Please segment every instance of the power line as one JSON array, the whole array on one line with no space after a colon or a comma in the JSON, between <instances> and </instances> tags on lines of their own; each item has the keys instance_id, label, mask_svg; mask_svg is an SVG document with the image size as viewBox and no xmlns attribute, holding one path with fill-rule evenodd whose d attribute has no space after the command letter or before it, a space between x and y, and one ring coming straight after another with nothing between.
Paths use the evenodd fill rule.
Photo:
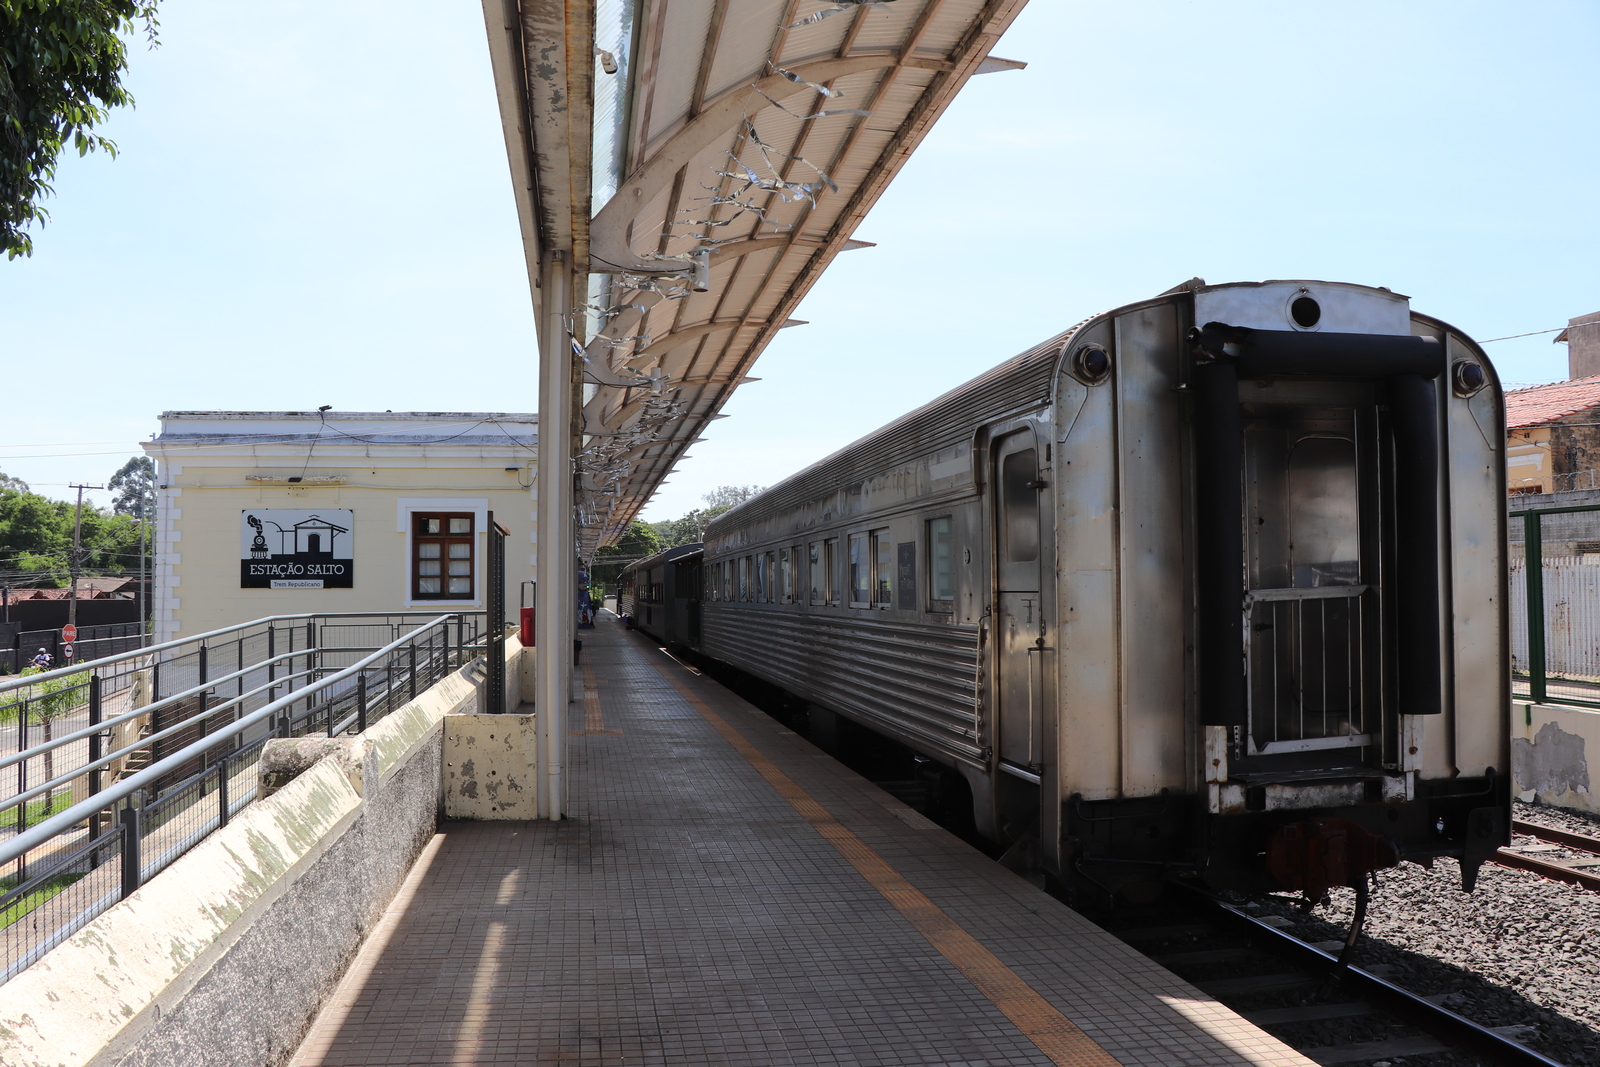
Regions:
<instances>
[{"instance_id":1,"label":"power line","mask_svg":"<svg viewBox=\"0 0 1600 1067\"><path fill-rule=\"evenodd\" d=\"M1505 340L1553 333L1590 326L1600 326L1600 321L1592 322L1571 324L1554 328L1488 339L1478 340L1477 343L1482 344Z\"/></svg>"}]
</instances>

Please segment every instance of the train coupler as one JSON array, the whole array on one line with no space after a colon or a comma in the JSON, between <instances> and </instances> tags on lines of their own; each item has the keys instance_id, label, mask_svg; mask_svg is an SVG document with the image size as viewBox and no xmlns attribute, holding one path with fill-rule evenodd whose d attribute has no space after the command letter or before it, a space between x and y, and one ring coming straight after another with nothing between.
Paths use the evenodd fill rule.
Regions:
<instances>
[{"instance_id":1,"label":"train coupler","mask_svg":"<svg viewBox=\"0 0 1600 1067\"><path fill-rule=\"evenodd\" d=\"M1364 887L1373 871L1398 866L1401 856L1395 844L1383 836L1371 833L1352 821L1340 818L1320 818L1281 825L1272 833L1266 852L1268 870L1285 890L1302 892L1310 902L1321 901L1334 885L1356 889Z\"/></svg>"}]
</instances>

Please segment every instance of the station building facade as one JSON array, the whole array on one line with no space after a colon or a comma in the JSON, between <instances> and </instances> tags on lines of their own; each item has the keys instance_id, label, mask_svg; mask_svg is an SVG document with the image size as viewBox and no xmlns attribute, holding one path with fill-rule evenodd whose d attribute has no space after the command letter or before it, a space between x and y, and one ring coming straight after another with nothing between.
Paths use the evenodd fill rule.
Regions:
<instances>
[{"instance_id":1,"label":"station building facade","mask_svg":"<svg viewBox=\"0 0 1600 1067\"><path fill-rule=\"evenodd\" d=\"M522 582L531 578L535 555L536 415L503 413L174 411L162 413L162 432L142 447L156 463L157 507L153 609L158 642L277 614L481 610L487 603L489 516L511 531L506 544L506 604L513 619Z\"/></svg>"}]
</instances>

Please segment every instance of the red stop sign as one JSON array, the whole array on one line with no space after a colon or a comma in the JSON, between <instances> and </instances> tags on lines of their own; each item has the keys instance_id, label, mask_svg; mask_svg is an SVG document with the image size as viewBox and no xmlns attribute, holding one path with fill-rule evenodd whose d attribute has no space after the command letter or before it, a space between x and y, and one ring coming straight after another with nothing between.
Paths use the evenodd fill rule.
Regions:
<instances>
[{"instance_id":1,"label":"red stop sign","mask_svg":"<svg viewBox=\"0 0 1600 1067\"><path fill-rule=\"evenodd\" d=\"M77 638L77 627L73 624L69 623L62 628L62 637L63 641L68 643L75 642Z\"/></svg>"}]
</instances>

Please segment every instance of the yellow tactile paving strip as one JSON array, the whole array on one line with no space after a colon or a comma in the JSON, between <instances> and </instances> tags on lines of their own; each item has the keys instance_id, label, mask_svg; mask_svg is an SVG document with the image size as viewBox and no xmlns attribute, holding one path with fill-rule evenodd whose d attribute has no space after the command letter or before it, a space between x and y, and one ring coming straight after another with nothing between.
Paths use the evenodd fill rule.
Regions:
<instances>
[{"instance_id":1,"label":"yellow tactile paving strip","mask_svg":"<svg viewBox=\"0 0 1600 1067\"><path fill-rule=\"evenodd\" d=\"M1121 1064L1055 1008L848 829L841 825L833 816L676 677L670 669L656 665L686 699L876 890L1058 1067L1102 1067Z\"/></svg>"}]
</instances>

